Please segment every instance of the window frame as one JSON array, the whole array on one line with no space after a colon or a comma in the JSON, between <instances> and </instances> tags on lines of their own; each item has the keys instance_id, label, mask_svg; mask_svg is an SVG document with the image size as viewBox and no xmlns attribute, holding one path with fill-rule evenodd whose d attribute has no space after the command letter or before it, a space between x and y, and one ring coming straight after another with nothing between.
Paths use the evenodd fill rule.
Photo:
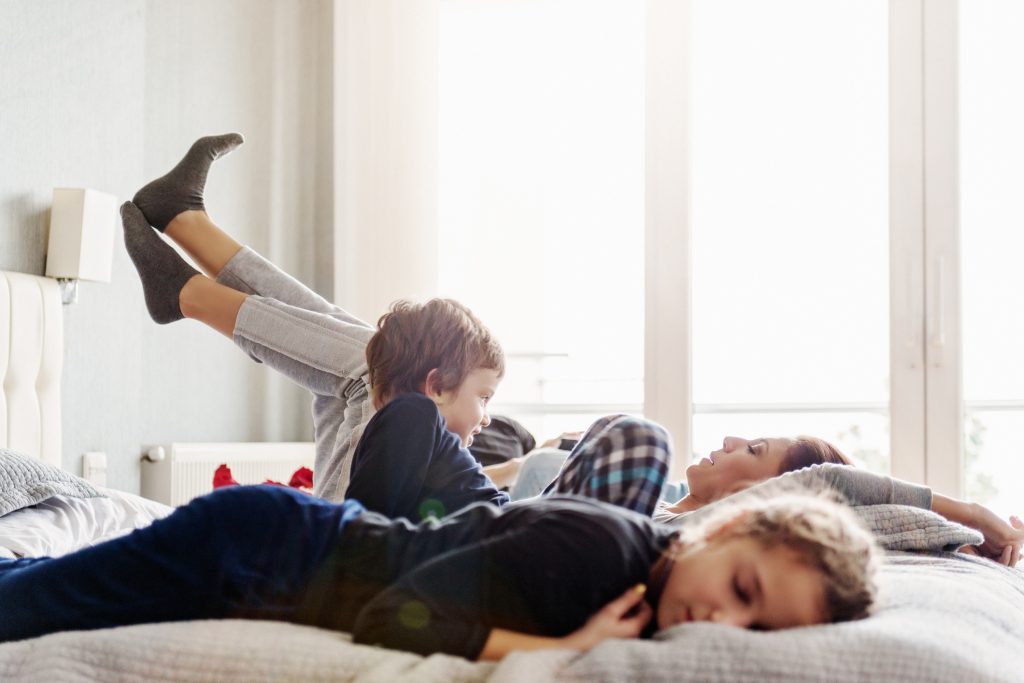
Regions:
<instances>
[{"instance_id":1,"label":"window frame","mask_svg":"<svg viewBox=\"0 0 1024 683\"><path fill-rule=\"evenodd\" d=\"M960 313L957 82L957 0L889 0L890 299L890 400L892 475L921 482L950 495L961 496L963 489L963 418ZM647 73L646 206L647 230L645 356L645 414L665 425L673 435L676 455L670 475L680 478L692 452L692 415L696 412L733 412L738 406L694 406L690 384L692 366L690 177L688 163L690 57L686 48L691 26L691 1L647 0ZM776 412L780 406L759 406ZM741 406L745 413L757 406Z\"/></svg>"}]
</instances>

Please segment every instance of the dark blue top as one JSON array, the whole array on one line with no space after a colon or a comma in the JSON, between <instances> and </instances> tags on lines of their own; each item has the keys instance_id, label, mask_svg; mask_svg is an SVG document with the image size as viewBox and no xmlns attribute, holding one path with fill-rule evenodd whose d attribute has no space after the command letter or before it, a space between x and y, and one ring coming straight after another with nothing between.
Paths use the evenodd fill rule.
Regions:
<instances>
[{"instance_id":1,"label":"dark blue top","mask_svg":"<svg viewBox=\"0 0 1024 683\"><path fill-rule=\"evenodd\" d=\"M651 583L651 569L678 530L656 524L647 517L591 499L553 496L508 505L501 509L485 504L476 504L442 520L428 520L417 525L366 512L346 523L336 546L310 582L301 604L290 620L353 633L354 641L426 654L442 652L476 659L493 628L553 637L564 636L580 628L594 613L637 583ZM658 591L648 591L647 600L656 605Z\"/></svg>"},{"instance_id":2,"label":"dark blue top","mask_svg":"<svg viewBox=\"0 0 1024 683\"><path fill-rule=\"evenodd\" d=\"M431 399L419 392L397 396L375 414L367 424L353 457L350 481L345 498L358 500L369 510L381 513L389 518L405 518L416 522L429 517L441 518L473 503L484 502L500 506L510 501L507 494L498 490L469 451L462 447L460 438L448 430L444 419Z\"/></svg>"}]
</instances>

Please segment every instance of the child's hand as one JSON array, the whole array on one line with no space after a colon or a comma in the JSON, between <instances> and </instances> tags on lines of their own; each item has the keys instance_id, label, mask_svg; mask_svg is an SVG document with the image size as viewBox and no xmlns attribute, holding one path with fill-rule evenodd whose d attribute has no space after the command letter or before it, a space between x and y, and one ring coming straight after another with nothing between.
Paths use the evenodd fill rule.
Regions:
<instances>
[{"instance_id":1,"label":"child's hand","mask_svg":"<svg viewBox=\"0 0 1024 683\"><path fill-rule=\"evenodd\" d=\"M643 599L646 587L640 584L629 589L621 596L610 602L591 617L583 627L566 637L565 642L571 648L586 651L608 638L634 638L638 637L653 615L651 607Z\"/></svg>"}]
</instances>

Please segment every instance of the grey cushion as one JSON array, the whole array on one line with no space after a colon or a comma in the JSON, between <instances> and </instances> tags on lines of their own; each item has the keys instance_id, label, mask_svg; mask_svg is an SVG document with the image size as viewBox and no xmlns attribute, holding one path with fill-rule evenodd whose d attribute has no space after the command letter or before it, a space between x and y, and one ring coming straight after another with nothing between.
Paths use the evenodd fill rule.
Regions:
<instances>
[{"instance_id":1,"label":"grey cushion","mask_svg":"<svg viewBox=\"0 0 1024 683\"><path fill-rule=\"evenodd\" d=\"M55 495L60 495L83 498L102 497L103 494L87 481L46 463L11 450L0 448L0 515L5 515L16 510L39 503Z\"/></svg>"},{"instance_id":2,"label":"grey cushion","mask_svg":"<svg viewBox=\"0 0 1024 683\"><path fill-rule=\"evenodd\" d=\"M984 538L980 532L950 521L932 511L901 505L886 504L860 506L852 508L874 533L879 542L885 549L903 551L954 551L963 545L977 545L983 542Z\"/></svg>"}]
</instances>

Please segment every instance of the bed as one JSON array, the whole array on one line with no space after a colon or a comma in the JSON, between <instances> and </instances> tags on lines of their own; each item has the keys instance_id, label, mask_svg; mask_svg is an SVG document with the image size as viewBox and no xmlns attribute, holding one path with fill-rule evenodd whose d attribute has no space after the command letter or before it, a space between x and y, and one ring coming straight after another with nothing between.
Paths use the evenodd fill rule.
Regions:
<instances>
[{"instance_id":1,"label":"bed","mask_svg":"<svg viewBox=\"0 0 1024 683\"><path fill-rule=\"evenodd\" d=\"M830 681L969 682L1024 683L1024 573L947 551L972 533L927 512L893 506L875 506L863 514L890 550L881 577L882 597L877 614L863 621L769 633L752 632L705 624L686 624L661 633L653 641L609 641L583 655L560 651L513 654L499 664L475 663L444 655L426 657L353 644L345 634L283 623L229 620L151 624L92 631L58 633L23 641L0 644L0 681L211 681L215 680L326 681L626 681ZM3 272L0 281L0 385L0 446L25 455L0 460L0 501L7 501L8 513L0 517L0 556L60 554L148 523L170 509L129 494L96 488L60 469L60 366L62 355L59 297L51 280ZM25 474L25 460L39 463L36 475Z\"/></svg>"}]
</instances>

